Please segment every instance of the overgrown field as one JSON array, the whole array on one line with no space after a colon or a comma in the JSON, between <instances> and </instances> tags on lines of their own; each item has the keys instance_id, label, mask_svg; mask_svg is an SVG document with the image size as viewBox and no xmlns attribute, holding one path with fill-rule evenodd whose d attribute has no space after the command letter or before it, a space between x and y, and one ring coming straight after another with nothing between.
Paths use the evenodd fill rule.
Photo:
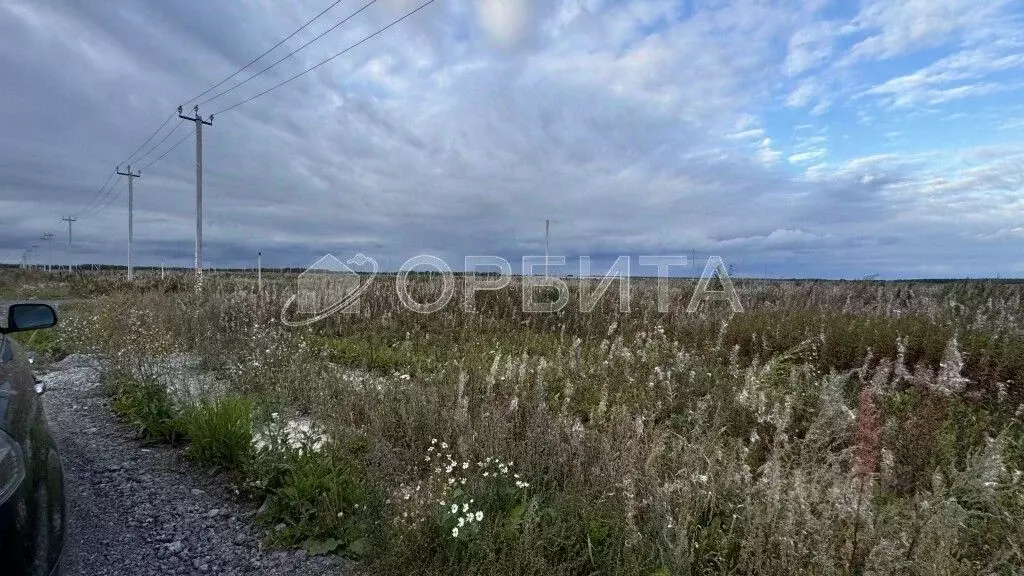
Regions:
<instances>
[{"instance_id":1,"label":"overgrown field","mask_svg":"<svg viewBox=\"0 0 1024 576\"><path fill-rule=\"evenodd\" d=\"M670 313L658 313L654 281L635 281L630 312L619 312L614 285L593 313L580 312L575 286L568 308L555 314L522 313L520 286L476 294L476 313L463 310L463 287L442 311L422 315L401 307L392 282L378 280L363 298L359 314L338 314L305 328L285 328L278 318L295 279L268 279L259 295L253 278L209 278L198 292L186 279L149 277L132 286L111 278L65 278L57 290L91 297L65 314L60 327L32 344L56 355L82 350L103 356L116 409L150 441L181 442L198 462L226 471L243 494L259 501L269 543L361 557L376 574L640 575L697 574L1021 574L1024 563L1024 284L985 282L918 283L737 281L745 312L734 314L720 301L686 313L694 283L677 279L670 285ZM216 387L169 386L155 368L180 356L216 377ZM422 277L412 287L423 301L440 292L440 280ZM27 284L23 273L2 272L8 287Z\"/></svg>"}]
</instances>

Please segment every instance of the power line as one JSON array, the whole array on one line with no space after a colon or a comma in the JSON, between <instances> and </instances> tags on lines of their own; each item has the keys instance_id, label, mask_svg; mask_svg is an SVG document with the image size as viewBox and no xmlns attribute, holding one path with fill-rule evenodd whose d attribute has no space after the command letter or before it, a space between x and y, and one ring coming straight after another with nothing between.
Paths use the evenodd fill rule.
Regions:
<instances>
[{"instance_id":1,"label":"power line","mask_svg":"<svg viewBox=\"0 0 1024 576\"><path fill-rule=\"evenodd\" d=\"M189 137L193 132L187 133L173 145L162 153L160 156L143 167L141 170L148 170L152 166L164 158L168 154L175 149Z\"/></svg>"},{"instance_id":2,"label":"power line","mask_svg":"<svg viewBox=\"0 0 1024 576\"><path fill-rule=\"evenodd\" d=\"M132 161L137 153L145 147L167 124L174 116L173 113L168 116L156 131L151 134L148 139L134 151L122 164L126 164Z\"/></svg>"},{"instance_id":3,"label":"power line","mask_svg":"<svg viewBox=\"0 0 1024 576\"><path fill-rule=\"evenodd\" d=\"M87 213L84 211L78 215L79 219L87 218L98 215L102 212L125 191L123 179L119 179L95 205L92 210ZM165 150L161 155L144 166L140 171L147 170L165 157L172 151L182 144L194 132L189 132L184 135L170 147ZM117 187L120 183L120 188Z\"/></svg>"},{"instance_id":4,"label":"power line","mask_svg":"<svg viewBox=\"0 0 1024 576\"><path fill-rule=\"evenodd\" d=\"M79 219L84 219L98 212L98 209L109 199L111 194L113 194L117 186L121 184L121 180L119 179L113 181L110 188L102 195L90 209L82 211L75 216Z\"/></svg>"},{"instance_id":5,"label":"power line","mask_svg":"<svg viewBox=\"0 0 1024 576\"><path fill-rule=\"evenodd\" d=\"M211 97L199 103L201 107L238 88L273 68L285 60L304 49L324 36L347 22L374 4L378 0L370 0L358 10L326 30L314 38L288 54L244 80L227 89L222 91Z\"/></svg>"},{"instance_id":6,"label":"power line","mask_svg":"<svg viewBox=\"0 0 1024 576\"><path fill-rule=\"evenodd\" d=\"M112 190L106 190L107 186L111 183L112 176L116 173L117 169L114 170L108 176L104 184L96 193L90 201L79 211L78 215L79 219L93 214L86 214L96 208L102 200L108 197ZM138 148L128 158L128 162L159 133L167 124L171 117L169 116L157 130ZM150 154L174 132L181 125L179 123L159 141L138 159L141 160Z\"/></svg>"},{"instance_id":7,"label":"power line","mask_svg":"<svg viewBox=\"0 0 1024 576\"><path fill-rule=\"evenodd\" d=\"M98 203L96 208L90 213L78 216L79 219L88 218L99 215L109 207L113 201L120 197L120 195L125 191L125 182L120 178L114 188L113 186L105 199L105 203L103 203L101 207Z\"/></svg>"},{"instance_id":8,"label":"power line","mask_svg":"<svg viewBox=\"0 0 1024 576\"><path fill-rule=\"evenodd\" d=\"M184 106L195 101L227 82L283 44L314 22L330 10L339 4L343 0L337 0L312 18L307 21L300 27L269 49L252 60L244 66L240 68L229 76L195 96L185 101Z\"/></svg>"},{"instance_id":9,"label":"power line","mask_svg":"<svg viewBox=\"0 0 1024 576\"><path fill-rule=\"evenodd\" d=\"M337 0L269 49L232 74L187 101L191 102L200 98L228 81L299 33L340 3L343 0ZM172 112L164 121L157 130L152 133L127 159L119 164L126 164L134 160L139 163L152 153L172 134L177 130L181 123L177 125L156 144L139 157L135 158L136 154L150 143L163 129L176 113ZM105 191L113 175L112 171L103 185L81 211L83 213L91 208ZM170 148L159 158L148 165L152 165L170 151Z\"/></svg>"},{"instance_id":10,"label":"power line","mask_svg":"<svg viewBox=\"0 0 1024 576\"><path fill-rule=\"evenodd\" d=\"M175 125L173 129L169 132L145 153L136 160L139 164L147 157L152 153L178 129L182 125L183 121L179 120L178 124Z\"/></svg>"},{"instance_id":11,"label":"power line","mask_svg":"<svg viewBox=\"0 0 1024 576\"><path fill-rule=\"evenodd\" d=\"M108 176L107 179L101 187L94 195L90 201L78 211L81 213L87 210L97 199L100 195L106 188L109 184L112 178L116 171L116 168L115 171L111 171Z\"/></svg>"},{"instance_id":12,"label":"power line","mask_svg":"<svg viewBox=\"0 0 1024 576\"><path fill-rule=\"evenodd\" d=\"M359 46L412 16L436 1L437 0L428 0L416 8L341 51L329 57L317 64L249 98L214 113L214 116L222 114L256 99L287 84L296 79L304 75L317 69L327 63Z\"/></svg>"}]
</instances>

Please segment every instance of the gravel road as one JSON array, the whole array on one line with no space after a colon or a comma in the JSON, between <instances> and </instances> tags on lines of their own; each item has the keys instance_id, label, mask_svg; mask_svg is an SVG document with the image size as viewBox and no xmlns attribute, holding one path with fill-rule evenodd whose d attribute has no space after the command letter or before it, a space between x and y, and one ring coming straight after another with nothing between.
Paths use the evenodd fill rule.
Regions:
<instances>
[{"instance_id":1,"label":"gravel road","mask_svg":"<svg viewBox=\"0 0 1024 576\"><path fill-rule=\"evenodd\" d=\"M48 387L44 397L47 416L63 460L68 511L67 536L63 558L64 576L203 574L234 575L346 575L358 573L350 564L338 558L308 557L301 551L264 551L261 546L259 531L252 526L253 505L233 499L225 482L203 472L184 460L180 450L160 446L142 447L111 413L109 400L98 393L99 371L91 359L74 355L53 366L43 377Z\"/></svg>"}]
</instances>

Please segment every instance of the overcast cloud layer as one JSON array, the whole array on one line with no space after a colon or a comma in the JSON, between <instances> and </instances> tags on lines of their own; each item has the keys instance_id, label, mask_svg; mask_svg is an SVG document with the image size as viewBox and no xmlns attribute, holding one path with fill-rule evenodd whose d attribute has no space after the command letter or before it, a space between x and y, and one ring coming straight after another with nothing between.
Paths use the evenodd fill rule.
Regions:
<instances>
[{"instance_id":1,"label":"overcast cloud layer","mask_svg":"<svg viewBox=\"0 0 1024 576\"><path fill-rule=\"evenodd\" d=\"M769 276L914 277L1024 275L1024 99L1024 7L1014 0L786 1L438 0L409 19L297 81L219 116L205 131L205 243L207 266L252 266L259 250L268 266L306 266L326 252L347 257L362 251L393 267L414 254L431 253L459 263L466 254L497 254L513 260L544 251L544 218L552 219L551 253L607 260L618 254L721 255L738 273ZM126 262L127 198L123 181L98 192L110 174L176 107L245 64L330 4L330 0L209 2L6 0L0 6L0 261L18 262L26 248L39 243L34 260L46 261L44 232L55 232L54 263L66 264L64 216L74 215L75 262ZM136 264L190 266L194 239L194 143L175 116L132 165L146 168L135 189ZM356 42L419 4L416 0L378 0L364 12L270 71L199 109L206 116L254 95ZM253 68L257 71L356 11L367 1L344 1ZM182 145L148 166L183 136Z\"/></svg>"}]
</instances>

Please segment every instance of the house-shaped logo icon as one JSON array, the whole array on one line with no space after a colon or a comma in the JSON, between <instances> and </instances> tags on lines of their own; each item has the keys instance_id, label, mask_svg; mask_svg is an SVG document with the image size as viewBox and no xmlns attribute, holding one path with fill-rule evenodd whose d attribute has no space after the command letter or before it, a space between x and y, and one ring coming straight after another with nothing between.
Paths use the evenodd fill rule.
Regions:
<instances>
[{"instance_id":1,"label":"house-shaped logo icon","mask_svg":"<svg viewBox=\"0 0 1024 576\"><path fill-rule=\"evenodd\" d=\"M299 314L312 316L319 315L336 308L341 313L359 313L360 275L331 254L326 254L302 273L298 277L297 310Z\"/></svg>"}]
</instances>

